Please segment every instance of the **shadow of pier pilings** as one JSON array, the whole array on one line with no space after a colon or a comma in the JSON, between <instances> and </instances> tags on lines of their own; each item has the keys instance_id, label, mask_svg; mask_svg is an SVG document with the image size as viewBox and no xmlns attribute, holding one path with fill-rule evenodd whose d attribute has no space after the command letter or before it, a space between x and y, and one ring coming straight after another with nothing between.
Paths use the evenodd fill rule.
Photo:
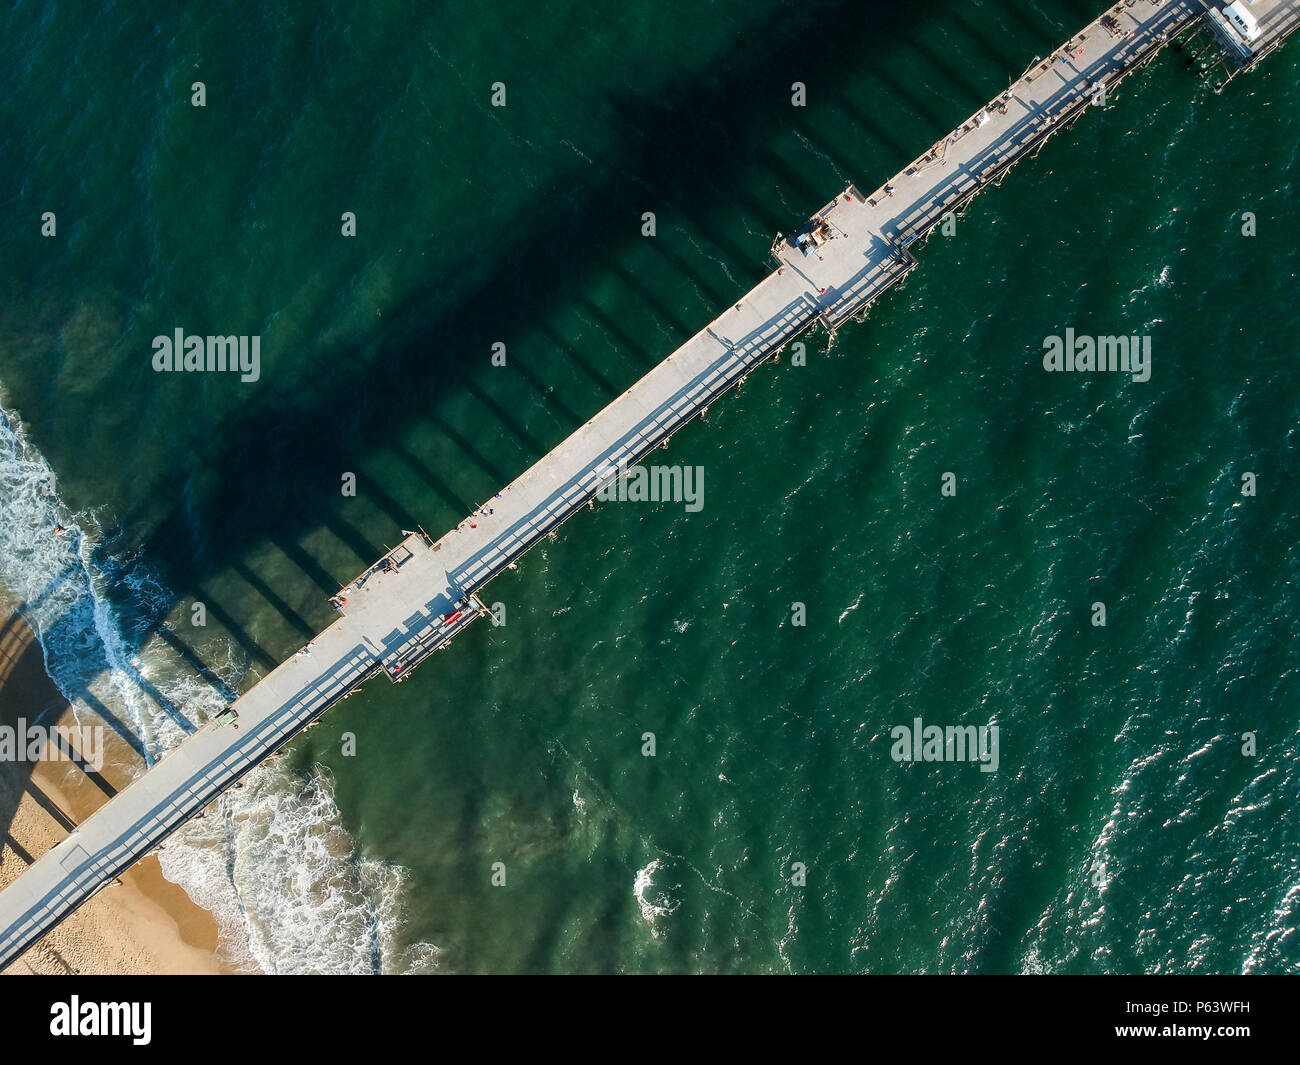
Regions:
<instances>
[{"instance_id":1,"label":"shadow of pier pilings","mask_svg":"<svg viewBox=\"0 0 1300 1065\"><path fill-rule=\"evenodd\" d=\"M819 86L828 96L852 74L852 57L889 50L893 34L923 34L925 9L883 15L843 1L803 5L783 21L781 34L738 43L705 74L684 74L654 94L613 96L608 104L621 121L622 134L578 190L568 184L547 189L481 248L481 281L464 286L448 307L445 286L435 281L390 312L363 345L345 345L320 353L330 372L315 379L311 395L288 411L250 404L231 416L208 448L185 458L188 467L206 467L215 490L194 512L178 507L142 533L127 514L122 531L136 536L149 558L159 560L170 583L174 573L190 581L225 568L262 537L291 542L325 523L334 500L338 470L355 468L357 452L428 419L448 390L474 392L483 405L484 423L495 435L505 428L514 469L500 470L500 459L479 462L509 476L528 467L591 414L567 406L559 393L549 400L556 427L543 438L494 401L485 359L466 359L465 350L486 352L493 339L536 327L558 299L582 294L636 227L647 197L664 210L692 218L712 243L740 262L753 261L757 283L768 247L741 248L727 232L710 232L709 216L720 194L766 146L769 125L789 122L790 57L817 53ZM618 346L635 354L646 370L668 353L604 320ZM453 484L442 495L486 497L501 485L475 475L472 494ZM581 256L556 257L579 232L594 245ZM429 515L410 515L398 503L393 521L413 528L413 516L430 525ZM195 523L206 530L201 545L193 545L186 529ZM728 152L717 151L719 126L725 126ZM282 504L269 514L264 499L272 491ZM612 380L609 384L621 392L632 380ZM383 552L377 543L368 545L371 558ZM512 293L511 303L502 304L503 287ZM374 371L381 352L384 371Z\"/></svg>"},{"instance_id":2,"label":"shadow of pier pilings","mask_svg":"<svg viewBox=\"0 0 1300 1065\"><path fill-rule=\"evenodd\" d=\"M248 553L260 543L274 543L323 594L349 573L333 574L299 544L308 533L323 530L365 562L381 555L384 546L341 520L335 508L338 470L356 468L358 451L381 451L413 425L430 423L463 451L472 475L437 470L405 445L397 455L457 518L533 462L589 417L530 367L531 383L555 423L543 434L500 404L470 351L486 351L491 341L531 329L558 338L546 315L559 299L581 297L631 236L646 202L686 219L737 266L752 263L757 283L768 244L751 247L711 221L716 204L752 160L766 160L773 174L805 196L812 183L768 148L770 129L803 119L788 109L792 57L817 54L817 90L827 100L848 99L847 84L864 54L879 57L924 33L928 6L919 3L903 11L868 11L848 2L805 3L782 18L781 33L746 39L718 58L707 73L681 73L653 93L619 95L608 101L622 132L576 190L570 181L542 190L480 250L479 280L465 284L450 298L440 276L393 309L364 341L320 350L322 372L290 410L254 400L238 410L196 450L179 449L172 468L142 495L176 500L155 519L143 507L124 516L102 541L140 549L168 585L201 589L217 574L247 566ZM614 398L667 353L606 317L598 321L622 355L618 372L593 353L556 343L554 358L571 364L607 398ZM438 401L450 391L473 393L481 404L484 428L509 445L491 452L439 420ZM218 675L161 612L130 634L136 650L155 633L211 685L224 687ZM226 609L208 587L204 602L250 658L266 670L276 665L283 648L264 645L241 627L237 608ZM725 274L662 241L654 245L709 295L731 287ZM258 579L249 586L301 636L317 622ZM399 527L436 521L380 488L370 500ZM206 471L216 489L197 503L164 488L185 483L198 470ZM809 137L847 171L846 155L815 130ZM594 245L581 256L562 255L578 231ZM502 304L502 278L511 278L512 301ZM867 120L876 135L888 136L888 122ZM835 191L828 188L809 201L809 211ZM671 326L682 331L691 324L680 314ZM435 245L430 262L443 260Z\"/></svg>"},{"instance_id":3,"label":"shadow of pier pilings","mask_svg":"<svg viewBox=\"0 0 1300 1065\"><path fill-rule=\"evenodd\" d=\"M669 397L625 431L608 454L617 457L601 459L601 467L622 461L631 467L660 445L662 441L695 419L717 398L742 382L751 370L814 320L818 309L806 295L800 295L739 339L727 343L710 333L730 353L713 361ZM449 582L472 593L582 509L602 485L599 467L586 469L550 493L545 500L496 536L484 551L448 575ZM704 392L704 380L728 364L721 380ZM693 402L684 416L678 410L678 403L689 396ZM515 545L508 550L503 545L513 540Z\"/></svg>"}]
</instances>

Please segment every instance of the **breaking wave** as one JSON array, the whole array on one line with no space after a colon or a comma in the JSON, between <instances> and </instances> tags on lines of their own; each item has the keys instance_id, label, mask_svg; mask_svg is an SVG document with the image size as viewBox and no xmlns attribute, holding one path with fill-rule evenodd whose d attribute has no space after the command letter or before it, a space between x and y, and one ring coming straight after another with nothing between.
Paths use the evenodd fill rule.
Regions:
<instances>
[{"instance_id":1,"label":"breaking wave","mask_svg":"<svg viewBox=\"0 0 1300 1065\"><path fill-rule=\"evenodd\" d=\"M146 618L164 618L173 599L139 559L116 558L93 512L71 512L60 499L55 472L27 439L18 417L0 406L0 594L23 613L38 638L48 671L78 723L101 719L141 756L124 755L119 768L133 777L229 702L246 676L247 663L229 642L202 648L216 683L199 677L156 630L132 642L115 601ZM400 867L362 857L342 826L330 776L318 766L304 777L273 761L260 767L166 841L159 858L163 874L216 917L224 960L235 968L280 973L424 972L437 968L438 948L424 943L400 947L406 874Z\"/></svg>"}]
</instances>

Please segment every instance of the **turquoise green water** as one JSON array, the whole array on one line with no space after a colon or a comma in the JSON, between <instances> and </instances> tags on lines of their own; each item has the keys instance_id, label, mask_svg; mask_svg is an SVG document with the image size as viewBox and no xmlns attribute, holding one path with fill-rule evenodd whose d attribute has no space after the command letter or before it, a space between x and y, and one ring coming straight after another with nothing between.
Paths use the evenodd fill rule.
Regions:
<instances>
[{"instance_id":1,"label":"turquoise green water","mask_svg":"<svg viewBox=\"0 0 1300 1065\"><path fill-rule=\"evenodd\" d=\"M372 681L178 845L169 872L222 914L230 954L282 971L1284 971L1298 968L1297 899L1296 518L1288 497L1297 443L1296 54L1292 44L1219 97L1205 91L1176 51L1161 57L919 251L921 268L832 344L812 333L807 367L782 357L675 439L662 461L705 467L705 506L609 504L574 519L483 596L507 604L505 627L476 626L400 688ZM437 536L538 458L761 277L767 246L851 181L874 188L1097 13L1088 3L921 3L877 13L849 4L637 3L594 13L588 4L333 4L310 18L273 3L262 13L22 4L3 19L4 301L0 313L0 389L64 509L85 532L86 596L50 616L42 635L52 656L103 665L68 675L152 742L169 742L160 698L107 693L100 673L137 675L193 717L214 698L191 680L196 660L236 687L250 682L333 618L325 598L418 522ZM261 381L152 373L150 339L174 330L262 335ZM1153 336L1153 379L1044 373L1041 339L1065 330ZM892 762L890 728L913 721L1000 726L1000 768ZM7 498L3 583L38 593L67 572L46 547L49 514L15 489ZM789 106L794 80L808 84L808 108ZM38 235L45 210L58 215L58 237ZM358 474L357 498L340 495L342 472ZM357 213L357 237L340 236L342 212ZM640 237L645 210L657 212L658 236ZM1257 214L1258 236L1241 236L1241 212ZM495 341L508 345L507 368L489 365ZM940 497L943 472L958 474L956 497Z\"/></svg>"}]
</instances>

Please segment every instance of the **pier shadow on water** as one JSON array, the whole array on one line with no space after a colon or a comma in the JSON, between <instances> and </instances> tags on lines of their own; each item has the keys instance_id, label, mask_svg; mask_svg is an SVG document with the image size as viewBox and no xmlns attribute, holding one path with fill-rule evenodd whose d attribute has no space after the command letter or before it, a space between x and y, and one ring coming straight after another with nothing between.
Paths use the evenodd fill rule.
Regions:
<instances>
[{"instance_id":1,"label":"pier shadow on water","mask_svg":"<svg viewBox=\"0 0 1300 1065\"><path fill-rule=\"evenodd\" d=\"M610 98L622 131L577 190L566 180L541 189L479 254L481 278L447 298L437 277L392 308L360 345L321 346L315 357L321 370L303 381L291 407L255 393L194 451L178 450L172 466L143 495L149 502L125 514L100 544L141 552L169 585L197 597L259 671L270 670L297 644L333 619L324 598L384 551L385 530L424 526L436 535L549 450L759 279L767 246L736 225L714 221L719 200L730 201L766 230L797 225L741 189L748 164L764 166L810 213L840 190L827 173L857 173L859 145L841 145L805 125L805 116L789 108L790 81L805 75L814 93L849 102L847 86L863 56L882 57L925 31L925 5L899 13L863 13L859 4L827 3L793 10L777 34L738 44L704 76L681 72L657 93ZM626 259L644 247L636 230L641 209L659 211L661 234L648 247L703 292L703 301L680 309L662 297L645 297L649 312L675 339L634 331L589 292L594 282L615 278L625 297L638 295L638 276ZM215 688L221 676L163 609L129 632L136 651L154 634ZM538 363L514 361L527 402L503 389L487 353L501 339L515 352L532 330L549 349ZM882 178L947 130L941 125L916 142L893 136L890 122L859 107L858 124L901 158L877 168ZM807 169L769 146L773 129L797 129L834 162ZM286 589L251 564L250 555L273 546L297 585L310 585L316 606L304 608L302 588ZM569 341L553 316L561 304L571 304L602 338L599 345ZM688 230L742 280L740 290L690 243L668 240L672 219L686 219ZM420 431L432 433L459 462L453 469L408 442ZM369 509L360 517L339 494L339 471L358 471L358 495ZM415 476L398 486L366 470L391 468L394 461ZM246 617L269 611L283 622L273 632L253 631ZM211 490L186 498L176 491L200 470ZM472 400L473 421L459 424L449 397ZM817 53L814 74L790 67L789 58ZM156 688L151 694L166 714L179 713ZM575 231L584 234L580 255L571 253Z\"/></svg>"},{"instance_id":2,"label":"pier shadow on water","mask_svg":"<svg viewBox=\"0 0 1300 1065\"><path fill-rule=\"evenodd\" d=\"M94 561L107 562L105 552L141 550L171 588L188 588L260 672L273 668L291 648L332 619L324 598L384 549L373 520L360 527L344 515L337 487L339 470L365 469L368 455L391 454L427 489L397 497L379 477L360 476L359 494L383 516L379 526L452 525L475 504L537 459L717 313L730 281L692 247L660 236L650 245L671 270L692 279L707 302L679 310L657 296L646 299L648 313L675 334L674 342L634 334L588 293L593 281L612 276L636 299L639 277L624 259L641 245L636 223L644 206L654 206L664 224L676 217L749 283L758 281L767 247L714 220L719 201L735 200L765 228L797 224L749 194L743 181L747 160L759 161L811 212L838 190L770 147L772 132L805 127L805 114L789 107L790 80L808 76L815 94L841 98L861 56L880 58L925 32L925 10L866 14L856 5L838 2L803 6L783 19L780 33L737 44L704 74L679 69L654 93L612 93L607 101L621 130L579 188L566 181L539 190L479 253L482 277L447 303L438 284L410 294L362 344L321 349L317 362L328 370L299 380L292 408L254 394L212 433L207 448L178 450L172 466L101 539ZM521 414L515 398L502 398L484 357L496 338L510 339L536 330L550 349L544 367L515 364L532 395ZM233 695L187 635L158 607L129 629L135 652L154 635L212 687ZM318 609L306 612L249 564L250 553L270 542L318 594ZM429 427L468 463L449 472L403 442L414 427ZM596 349L567 341L550 315L567 300L604 336ZM285 622L272 643L246 628L247 592ZM547 380L567 366L594 387L584 412ZM476 399L478 430L459 429L440 409L452 393ZM141 757L143 740L88 691L76 693ZM175 722L188 724L182 711L132 667L131 678ZM853 146L838 146L802 130L842 171L855 170ZM891 143L891 123L859 114L860 125L898 153L922 147ZM178 498L169 486L187 483L199 470L212 489L201 497ZM226 596L214 580L222 574L237 576L245 594ZM324 552L302 547L311 532L323 532L336 544ZM818 54L812 76L790 57ZM566 254L576 231L584 235L581 255ZM544 416L551 426L544 434L533 427Z\"/></svg>"},{"instance_id":3,"label":"pier shadow on water","mask_svg":"<svg viewBox=\"0 0 1300 1065\"><path fill-rule=\"evenodd\" d=\"M383 553L379 537L342 519L338 472L366 466L358 457L391 450L433 491L396 496L376 477L361 477L358 491L396 527L451 525L466 512L467 486L481 500L536 460L592 414L568 401L562 378L550 389L546 370L520 364L518 377L533 394L520 412L516 396L504 397L486 357L492 343L545 325L554 305L575 298L612 343L623 368L617 381L592 360L609 352L580 352L576 345L556 345L548 360L557 367L569 363L597 387L602 402L661 360L673 344L634 335L585 293L593 279L612 274L635 293L637 278L620 260L638 241L636 223L642 202L657 206L662 220L679 214L748 281L758 281L767 246L744 245L710 221L719 196L727 200L748 159L763 159L814 208L838 191L806 176L767 147L772 125L801 127L802 114L789 106L789 56L817 50L815 92L830 95L848 78L851 56L881 56L926 32L917 12L866 15L847 3L807 7L789 19L767 47L736 46L708 78L686 74L649 97L614 95L609 102L622 128L595 177L577 190L561 186L543 190L481 251L484 277L447 306L436 288L411 294L362 345L321 351L318 363L329 371L310 376L291 410L254 400L228 418L207 449L183 455L166 483L184 481L192 469L203 469L212 492L143 526L141 512L126 514L110 539L141 546L171 584L192 587L235 563L266 536L281 545L300 543L307 531L325 527L345 545L348 566ZM455 442L470 464L449 476L400 440L418 426L430 426ZM491 442L453 427L438 411L450 395L472 395L481 406L476 418ZM652 317L669 325L679 344L705 322L652 299ZM296 614L262 584L263 598L301 634L320 620ZM653 247L678 267L693 263L690 245L676 247L660 236ZM707 291L722 287L711 264L697 262L690 275ZM585 236L583 255L556 257L579 230ZM803 130L825 153L838 150L816 134ZM310 577L321 587L327 565L316 564ZM190 529L196 525L205 531L197 554ZM640 189L628 194L627 173L636 173ZM543 434L533 427L541 419L554 426ZM837 166L853 171L851 152ZM882 118L874 132L883 136L889 125ZM148 496L166 497L162 482ZM559 210L537 209L536 204L560 204ZM735 154L717 151L720 138Z\"/></svg>"}]
</instances>

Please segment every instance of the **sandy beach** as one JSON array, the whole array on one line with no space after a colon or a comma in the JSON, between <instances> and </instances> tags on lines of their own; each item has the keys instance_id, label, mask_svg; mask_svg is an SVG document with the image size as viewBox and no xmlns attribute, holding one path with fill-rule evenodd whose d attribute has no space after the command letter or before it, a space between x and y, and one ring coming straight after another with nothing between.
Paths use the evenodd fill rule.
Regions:
<instances>
[{"instance_id":1,"label":"sandy beach","mask_svg":"<svg viewBox=\"0 0 1300 1065\"><path fill-rule=\"evenodd\" d=\"M2 971L6 974L217 974L237 971L222 959L216 922L210 913L194 904L181 888L163 878L157 858L150 855L76 911L43 940ZM14 880L24 869L66 836L72 826L85 819L130 779L121 767L136 757L107 729L103 772L88 774L70 761L0 761L0 889ZM42 651L25 619L0 604L0 725L15 726L20 717L29 723L75 725L65 701L45 671Z\"/></svg>"}]
</instances>

